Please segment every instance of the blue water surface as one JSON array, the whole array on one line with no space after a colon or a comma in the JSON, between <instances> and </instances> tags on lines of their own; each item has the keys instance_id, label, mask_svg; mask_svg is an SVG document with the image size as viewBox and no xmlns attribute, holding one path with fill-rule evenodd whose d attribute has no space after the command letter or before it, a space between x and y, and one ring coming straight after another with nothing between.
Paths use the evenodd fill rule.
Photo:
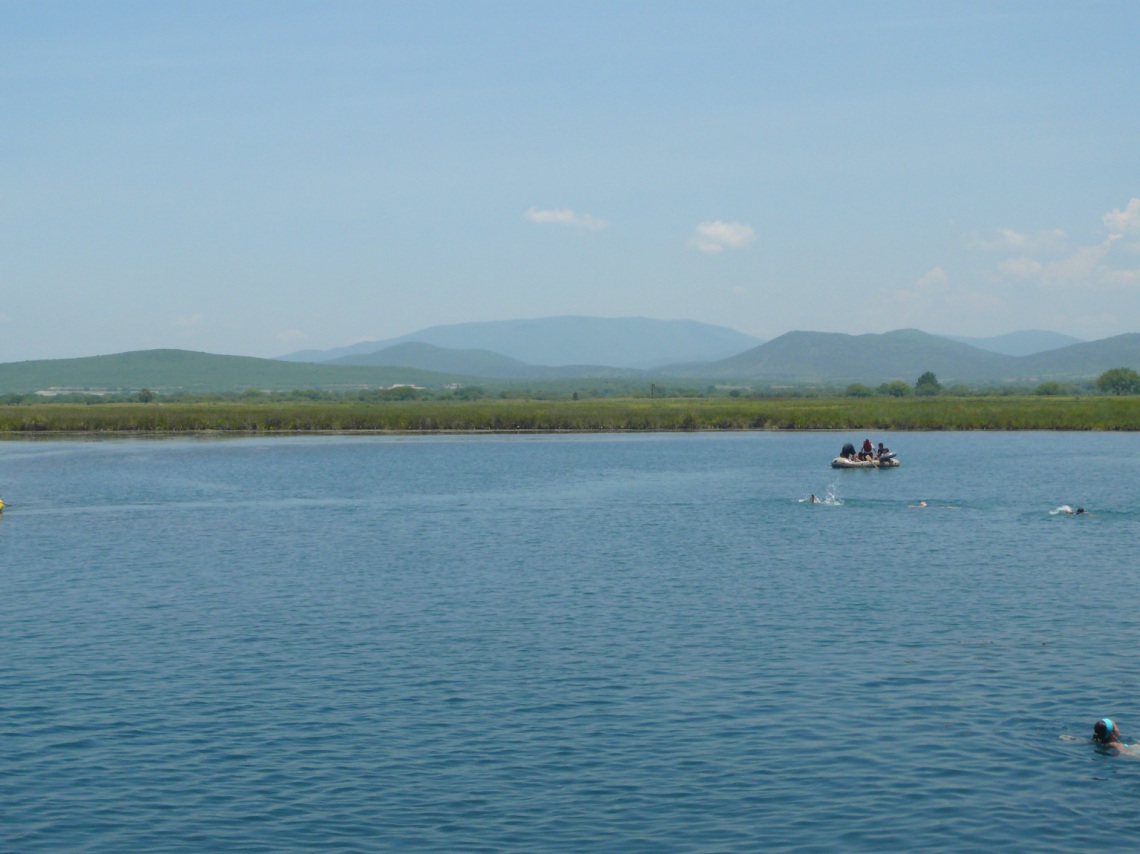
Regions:
<instances>
[{"instance_id":1,"label":"blue water surface","mask_svg":"<svg viewBox=\"0 0 1140 854\"><path fill-rule=\"evenodd\" d=\"M0 519L0 851L640 851L921 850L1079 851L1130 847L1140 816L1140 760L1098 752L1085 739L1097 717L1110 716L1140 741L1140 614L1135 593L1140 509L1140 436L1132 434L936 433L879 435L903 460L895 471L834 471L827 465L849 436L822 432L624 436L334 437L0 442L0 495L11 505ZM1063 505L1084 506L1083 517L1055 512Z\"/></svg>"}]
</instances>

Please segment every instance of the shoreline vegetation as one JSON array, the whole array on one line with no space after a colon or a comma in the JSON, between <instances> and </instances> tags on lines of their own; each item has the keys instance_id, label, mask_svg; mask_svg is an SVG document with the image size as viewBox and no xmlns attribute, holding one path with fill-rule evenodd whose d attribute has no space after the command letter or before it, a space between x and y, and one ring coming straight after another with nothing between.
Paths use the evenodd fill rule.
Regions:
<instances>
[{"instance_id":1,"label":"shoreline vegetation","mask_svg":"<svg viewBox=\"0 0 1140 854\"><path fill-rule=\"evenodd\" d=\"M53 434L113 435L222 433L263 435L341 432L412 434L461 433L498 433L869 430L880 431L997 430L1140 431L1140 396L1049 397L1020 395L975 397L851 398L847 397L671 399L619 398L544 401L499 399L375 401L173 402L59 403L0 405L0 439Z\"/></svg>"}]
</instances>

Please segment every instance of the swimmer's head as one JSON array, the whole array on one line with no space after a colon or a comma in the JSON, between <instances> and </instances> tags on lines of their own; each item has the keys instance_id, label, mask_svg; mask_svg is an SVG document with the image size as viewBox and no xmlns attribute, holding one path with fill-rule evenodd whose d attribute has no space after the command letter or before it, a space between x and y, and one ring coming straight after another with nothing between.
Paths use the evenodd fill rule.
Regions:
<instances>
[{"instance_id":1,"label":"swimmer's head","mask_svg":"<svg viewBox=\"0 0 1140 854\"><path fill-rule=\"evenodd\" d=\"M1107 743L1119 737L1114 722L1110 719L1107 718L1097 721L1094 727L1094 740L1103 743Z\"/></svg>"},{"instance_id":2,"label":"swimmer's head","mask_svg":"<svg viewBox=\"0 0 1140 854\"><path fill-rule=\"evenodd\" d=\"M1075 512L1077 514L1081 514L1085 513L1085 511L1083 507L1078 507Z\"/></svg>"}]
</instances>

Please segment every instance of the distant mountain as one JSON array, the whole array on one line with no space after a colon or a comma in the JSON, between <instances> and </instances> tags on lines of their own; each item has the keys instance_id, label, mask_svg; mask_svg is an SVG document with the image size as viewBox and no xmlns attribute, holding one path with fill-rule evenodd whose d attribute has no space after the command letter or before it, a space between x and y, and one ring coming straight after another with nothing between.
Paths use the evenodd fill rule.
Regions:
<instances>
[{"instance_id":1,"label":"distant mountain","mask_svg":"<svg viewBox=\"0 0 1140 854\"><path fill-rule=\"evenodd\" d=\"M975 338L960 336L943 336L960 343L964 343L985 350L1011 356L1027 356L1084 342L1080 339L1054 332L1038 330L1024 330L986 338Z\"/></svg>"},{"instance_id":2,"label":"distant mountain","mask_svg":"<svg viewBox=\"0 0 1140 854\"><path fill-rule=\"evenodd\" d=\"M854 382L877 383L899 379L912 382L924 371L933 370L943 382L965 381L965 377L995 380L1002 375L1005 361L1013 359L912 329L880 334L852 335L840 333L790 332L744 353L706 365L691 365L669 370L682 376L803 383L845 384Z\"/></svg>"},{"instance_id":3,"label":"distant mountain","mask_svg":"<svg viewBox=\"0 0 1140 854\"><path fill-rule=\"evenodd\" d=\"M402 367L359 367L289 363L275 360L219 355L179 350L150 350L74 359L30 361L0 364L0 393L29 393L51 388L84 389L136 390L145 387L158 391L184 390L194 392L234 391L247 389L280 390L303 389L343 389L361 386L389 386L402 383L437 388L448 382L460 382L467 378Z\"/></svg>"},{"instance_id":4,"label":"distant mountain","mask_svg":"<svg viewBox=\"0 0 1140 854\"><path fill-rule=\"evenodd\" d=\"M535 366L600 365L631 369L650 369L669 364L720 360L756 346L761 340L726 327L690 321L667 321L644 318L607 318L565 316L537 319L457 324L431 327L402 337L322 351L311 350L299 351L280 358L289 361L326 362L380 351L397 344L417 342L454 350L485 350Z\"/></svg>"},{"instance_id":5,"label":"distant mountain","mask_svg":"<svg viewBox=\"0 0 1140 854\"><path fill-rule=\"evenodd\" d=\"M450 374L460 374L487 378L504 379L627 378L641 375L641 371L597 366L570 366L556 367L536 366L489 351L477 349L458 350L417 342L407 342L387 347L374 353L345 356L324 364L347 365L399 366Z\"/></svg>"},{"instance_id":6,"label":"distant mountain","mask_svg":"<svg viewBox=\"0 0 1140 854\"><path fill-rule=\"evenodd\" d=\"M1129 333L1091 342L1084 342L1018 359L1018 370L1021 378L1031 380L1077 380L1095 377L1112 368L1127 367L1140 371L1140 333Z\"/></svg>"},{"instance_id":7,"label":"distant mountain","mask_svg":"<svg viewBox=\"0 0 1140 854\"><path fill-rule=\"evenodd\" d=\"M642 382L667 380L805 384L840 386L856 382L872 385L899 379L912 385L921 373L932 370L943 384L1032 384L1050 380L1065 382L1091 380L1112 367L1140 368L1140 333L1132 333L1023 356L1003 355L909 328L883 334L851 335L837 333L793 332L723 360L673 365L650 373L620 368L574 365L555 367L533 365L482 349L454 350L421 343L403 343L366 357L351 358L376 364L315 364L174 350L151 350L75 359L30 361L0 364L0 393L26 393L54 388L70 389L135 390L146 387L159 392L316 389L343 390L408 383L436 389L448 383L475 384L517 381L609 380Z\"/></svg>"},{"instance_id":8,"label":"distant mountain","mask_svg":"<svg viewBox=\"0 0 1140 854\"><path fill-rule=\"evenodd\" d=\"M909 328L883 334L851 335L837 333L791 332L734 357L709 364L676 366L667 370L672 375L693 378L842 385L857 382L872 384L896 380L912 383L925 371L933 371L943 384L1026 383L1054 380L1092 379L1111 367L1140 367L1140 334L1133 333L1093 342L1087 342L1029 356L1016 357L996 353Z\"/></svg>"}]
</instances>

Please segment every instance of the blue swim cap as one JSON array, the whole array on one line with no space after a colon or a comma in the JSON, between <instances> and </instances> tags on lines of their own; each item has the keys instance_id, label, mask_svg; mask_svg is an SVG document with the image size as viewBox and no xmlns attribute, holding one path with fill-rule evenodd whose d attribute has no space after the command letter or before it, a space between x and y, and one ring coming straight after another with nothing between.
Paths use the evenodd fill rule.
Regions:
<instances>
[{"instance_id":1,"label":"blue swim cap","mask_svg":"<svg viewBox=\"0 0 1140 854\"><path fill-rule=\"evenodd\" d=\"M1104 744L1109 743L1115 731L1115 723L1110 719L1107 718L1097 721L1094 727L1094 740Z\"/></svg>"}]
</instances>

